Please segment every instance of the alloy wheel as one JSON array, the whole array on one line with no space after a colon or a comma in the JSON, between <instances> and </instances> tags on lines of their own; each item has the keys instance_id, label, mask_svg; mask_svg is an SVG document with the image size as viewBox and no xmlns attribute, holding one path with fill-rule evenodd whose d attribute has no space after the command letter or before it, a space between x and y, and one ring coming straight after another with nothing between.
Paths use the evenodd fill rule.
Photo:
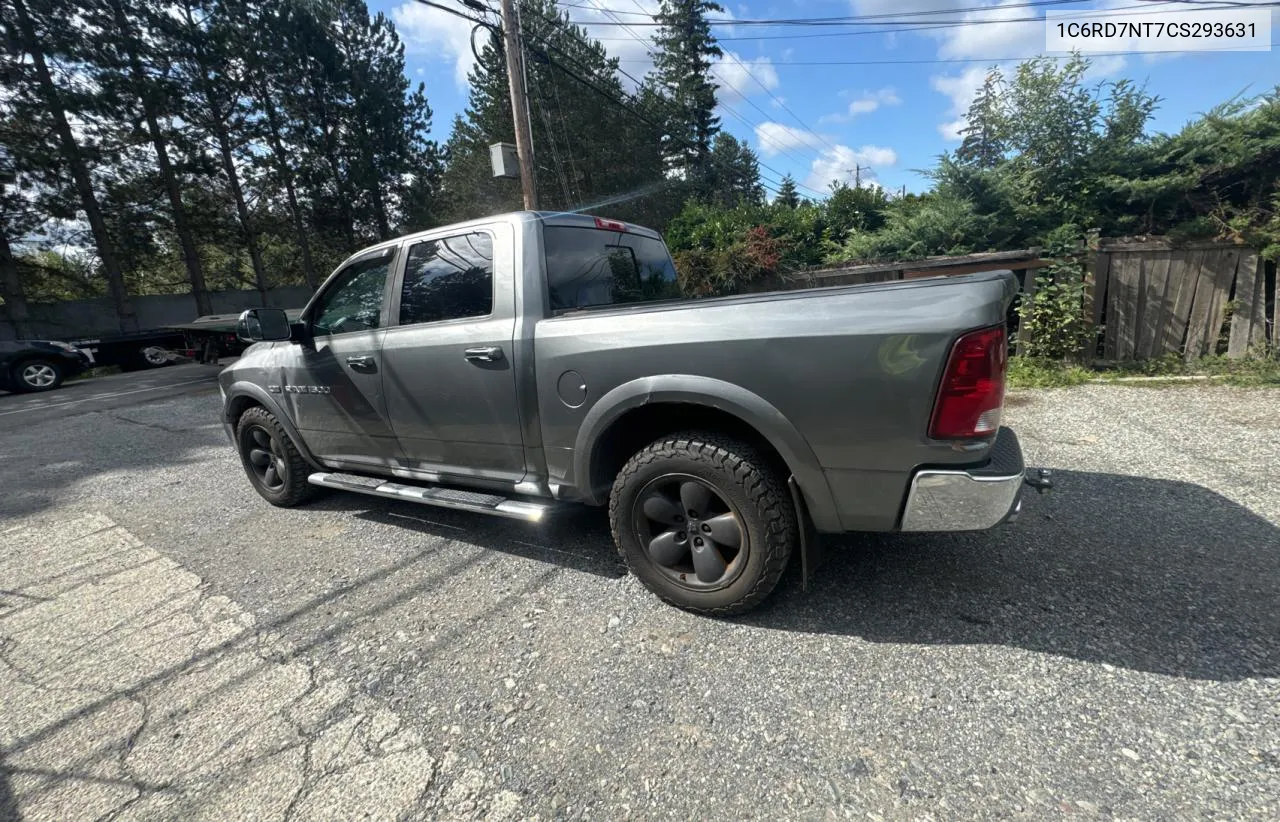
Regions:
<instances>
[{"instance_id":1,"label":"alloy wheel","mask_svg":"<svg viewBox=\"0 0 1280 822\"><path fill-rule=\"evenodd\" d=\"M246 431L247 458L257 480L265 488L271 491L282 490L287 480L287 462L281 445L276 437L263 427L253 426Z\"/></svg>"},{"instance_id":2,"label":"alloy wheel","mask_svg":"<svg viewBox=\"0 0 1280 822\"><path fill-rule=\"evenodd\" d=\"M637 495L633 513L633 522L638 537L654 566L678 584L696 590L715 590L731 584L744 569L749 551L749 541L743 517L722 494L707 482L687 474L668 474L654 479Z\"/></svg>"},{"instance_id":3,"label":"alloy wheel","mask_svg":"<svg viewBox=\"0 0 1280 822\"><path fill-rule=\"evenodd\" d=\"M53 385L57 379L57 371L51 366L44 363L32 363L23 368L21 374L22 380L28 385L34 388L46 388Z\"/></svg>"}]
</instances>

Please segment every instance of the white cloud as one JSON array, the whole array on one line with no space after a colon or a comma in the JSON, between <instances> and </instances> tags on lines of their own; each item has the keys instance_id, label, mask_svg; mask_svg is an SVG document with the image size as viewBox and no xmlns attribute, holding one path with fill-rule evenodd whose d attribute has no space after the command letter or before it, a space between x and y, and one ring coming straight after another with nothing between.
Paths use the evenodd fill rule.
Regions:
<instances>
[{"instance_id":1,"label":"white cloud","mask_svg":"<svg viewBox=\"0 0 1280 822\"><path fill-rule=\"evenodd\" d=\"M776 70L770 58L764 56L751 59L744 59L739 55L726 49L723 56L712 65L710 73L718 85L717 94L718 103L731 104L749 96L775 90L780 83Z\"/></svg>"},{"instance_id":2,"label":"white cloud","mask_svg":"<svg viewBox=\"0 0 1280 822\"><path fill-rule=\"evenodd\" d=\"M832 122L848 122L860 115L873 112L884 106L900 105L902 101L893 87L885 87L873 92L864 91L859 94L849 103L845 112L822 116L819 121L823 123Z\"/></svg>"},{"instance_id":3,"label":"white cloud","mask_svg":"<svg viewBox=\"0 0 1280 822\"><path fill-rule=\"evenodd\" d=\"M438 9L415 2L407 2L392 10L392 18L399 34L406 46L406 50L422 56L434 56L438 59L453 63L455 83L461 88L467 87L467 75L475 63L471 47L472 23ZM482 32L477 35L477 44L482 42Z\"/></svg>"},{"instance_id":4,"label":"white cloud","mask_svg":"<svg viewBox=\"0 0 1280 822\"><path fill-rule=\"evenodd\" d=\"M926 32L940 41L938 56L944 59L990 57L1029 57L1042 52L1045 42L1045 32L1043 20L1027 21L1022 18L1036 16L1036 10L1027 8L1024 0L1003 0L991 7L958 15L959 20L976 23ZM971 3L960 7L973 8Z\"/></svg>"},{"instance_id":5,"label":"white cloud","mask_svg":"<svg viewBox=\"0 0 1280 822\"><path fill-rule=\"evenodd\" d=\"M797 149L813 150L821 147L821 139L811 132L776 122L766 121L755 126L755 133L761 153L766 157L772 157L785 152Z\"/></svg>"},{"instance_id":6,"label":"white cloud","mask_svg":"<svg viewBox=\"0 0 1280 822\"><path fill-rule=\"evenodd\" d=\"M855 169L862 167L858 177L862 185L877 185L877 169L896 165L898 158L897 153L892 148L870 145L854 148L841 144L825 150L813 160L810 171L804 182L804 186L820 191L828 191L831 183L838 180L852 184L855 179Z\"/></svg>"}]
</instances>

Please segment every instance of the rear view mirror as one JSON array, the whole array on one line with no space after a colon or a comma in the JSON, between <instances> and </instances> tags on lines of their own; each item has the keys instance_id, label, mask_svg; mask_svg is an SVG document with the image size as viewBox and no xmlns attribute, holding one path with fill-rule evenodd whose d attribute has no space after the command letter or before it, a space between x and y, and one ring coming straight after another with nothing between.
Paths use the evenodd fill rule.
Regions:
<instances>
[{"instance_id":1,"label":"rear view mirror","mask_svg":"<svg viewBox=\"0 0 1280 822\"><path fill-rule=\"evenodd\" d=\"M237 328L237 334L243 341L281 341L290 339L291 335L290 323L284 310L273 308L257 308L245 310L240 316Z\"/></svg>"}]
</instances>

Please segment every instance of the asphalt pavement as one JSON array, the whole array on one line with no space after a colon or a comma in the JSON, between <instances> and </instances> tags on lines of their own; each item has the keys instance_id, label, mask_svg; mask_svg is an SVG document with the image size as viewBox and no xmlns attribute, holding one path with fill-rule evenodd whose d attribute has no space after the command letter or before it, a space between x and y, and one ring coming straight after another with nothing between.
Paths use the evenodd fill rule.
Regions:
<instances>
[{"instance_id":1,"label":"asphalt pavement","mask_svg":"<svg viewBox=\"0 0 1280 822\"><path fill-rule=\"evenodd\" d=\"M56 419L96 412L103 412L185 395L211 387L216 394L218 365L184 364L137 372L119 373L100 377L72 380L55 390L37 393L13 393L0 390L0 430L8 432ZM230 360L223 360L222 366L229 364Z\"/></svg>"},{"instance_id":2,"label":"asphalt pavement","mask_svg":"<svg viewBox=\"0 0 1280 822\"><path fill-rule=\"evenodd\" d=\"M1280 392L1205 386L1165 389L1101 386L1013 394L1007 413L1032 464L1055 469L1057 490L1029 498L1018 522L988 534L847 537L827 542L827 562L807 593L793 574L763 609L733 621L698 618L663 605L619 569L603 512L587 509L541 527L335 492L302 509L276 510L254 495L219 425L214 368L184 365L41 395L0 398L0 725L0 819L702 819L1280 819Z\"/></svg>"}]
</instances>

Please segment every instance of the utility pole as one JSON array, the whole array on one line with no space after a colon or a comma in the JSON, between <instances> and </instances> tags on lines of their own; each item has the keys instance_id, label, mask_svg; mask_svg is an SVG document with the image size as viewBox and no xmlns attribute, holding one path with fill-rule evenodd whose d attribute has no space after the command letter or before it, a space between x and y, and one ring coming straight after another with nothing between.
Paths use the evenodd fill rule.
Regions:
<instances>
[{"instance_id":1,"label":"utility pole","mask_svg":"<svg viewBox=\"0 0 1280 822\"><path fill-rule=\"evenodd\" d=\"M862 166L856 163L854 168L845 169L846 172L853 172L855 179L855 188L860 188L860 174L862 170L871 170L869 166Z\"/></svg>"},{"instance_id":2,"label":"utility pole","mask_svg":"<svg viewBox=\"0 0 1280 822\"><path fill-rule=\"evenodd\" d=\"M507 69L521 178L524 209L537 210L536 179L534 169L532 140L529 122L527 92L524 84L523 58L518 18L514 8L514 0L501 0L501 6Z\"/></svg>"}]
</instances>

